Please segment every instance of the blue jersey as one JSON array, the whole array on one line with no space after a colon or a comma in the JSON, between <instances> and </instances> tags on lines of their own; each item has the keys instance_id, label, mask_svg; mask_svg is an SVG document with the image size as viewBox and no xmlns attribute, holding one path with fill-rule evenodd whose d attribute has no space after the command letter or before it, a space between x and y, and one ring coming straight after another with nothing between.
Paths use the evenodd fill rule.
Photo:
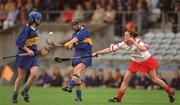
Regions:
<instances>
[{"instance_id":1,"label":"blue jersey","mask_svg":"<svg viewBox=\"0 0 180 105\"><path fill-rule=\"evenodd\" d=\"M75 44L75 46L74 57L87 56L91 56L92 54L92 40L91 35L88 30L88 29L84 27L82 28L77 32L73 33L72 38L76 37L79 41ZM79 59L75 59L72 61L72 65L75 66L80 63L83 63L87 66L91 66L92 62L92 58L90 57L88 58Z\"/></svg>"},{"instance_id":2,"label":"blue jersey","mask_svg":"<svg viewBox=\"0 0 180 105\"><path fill-rule=\"evenodd\" d=\"M23 30L20 34L16 41L16 45L18 46L18 54L27 53L23 48L25 46L27 47L35 53L38 51L37 45L38 43L38 35L36 29L33 29L35 28L28 26L30 25L25 25L27 26L24 26ZM29 69L34 66L38 66L39 65L38 63L38 59L36 55L32 56L17 56L16 59L16 66L21 68L24 69Z\"/></svg>"}]
</instances>

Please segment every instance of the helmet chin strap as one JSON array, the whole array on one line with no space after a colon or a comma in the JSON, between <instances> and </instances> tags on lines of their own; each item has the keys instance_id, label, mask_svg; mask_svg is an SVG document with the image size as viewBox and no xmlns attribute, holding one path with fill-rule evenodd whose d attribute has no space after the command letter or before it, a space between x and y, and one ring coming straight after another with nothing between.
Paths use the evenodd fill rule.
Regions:
<instances>
[{"instance_id":1,"label":"helmet chin strap","mask_svg":"<svg viewBox=\"0 0 180 105\"><path fill-rule=\"evenodd\" d=\"M79 30L81 29L78 29L74 31L78 32L81 31Z\"/></svg>"},{"instance_id":2,"label":"helmet chin strap","mask_svg":"<svg viewBox=\"0 0 180 105\"><path fill-rule=\"evenodd\" d=\"M41 25L40 24L40 21L35 20L36 27L37 26Z\"/></svg>"},{"instance_id":3,"label":"helmet chin strap","mask_svg":"<svg viewBox=\"0 0 180 105\"><path fill-rule=\"evenodd\" d=\"M81 28L81 25L79 23L79 29L78 29L74 31L79 32Z\"/></svg>"}]
</instances>

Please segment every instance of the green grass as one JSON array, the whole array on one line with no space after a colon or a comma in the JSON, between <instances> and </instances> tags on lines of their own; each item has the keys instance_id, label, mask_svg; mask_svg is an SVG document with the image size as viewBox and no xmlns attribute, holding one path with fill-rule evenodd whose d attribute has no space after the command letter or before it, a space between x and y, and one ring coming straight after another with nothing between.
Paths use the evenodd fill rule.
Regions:
<instances>
[{"instance_id":1,"label":"green grass","mask_svg":"<svg viewBox=\"0 0 180 105\"><path fill-rule=\"evenodd\" d=\"M123 102L121 103L111 103L107 102L107 99L112 97L115 96L118 89L106 88L88 88L83 90L83 102L74 102L75 93L66 93L61 90L61 88L43 88L33 87L30 91L30 103L25 103L22 97L19 94L18 102L19 103L15 105L120 105L118 104L126 105L180 105L180 91L176 91L176 99L175 103L171 104L169 102L169 100L166 93L162 90L150 90L152 91L146 90L136 90L128 89L123 99ZM12 105L11 99L12 91L12 87L0 87L0 105Z\"/></svg>"}]
</instances>

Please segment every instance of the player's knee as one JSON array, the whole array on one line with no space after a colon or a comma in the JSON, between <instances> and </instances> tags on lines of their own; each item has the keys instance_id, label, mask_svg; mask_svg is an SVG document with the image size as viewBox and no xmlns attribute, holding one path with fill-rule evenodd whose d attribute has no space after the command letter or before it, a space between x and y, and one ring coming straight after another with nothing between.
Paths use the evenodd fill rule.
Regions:
<instances>
[{"instance_id":1,"label":"player's knee","mask_svg":"<svg viewBox=\"0 0 180 105\"><path fill-rule=\"evenodd\" d=\"M31 73L31 75L33 78L37 78L35 77L39 74L35 73Z\"/></svg>"},{"instance_id":2,"label":"player's knee","mask_svg":"<svg viewBox=\"0 0 180 105\"><path fill-rule=\"evenodd\" d=\"M37 72L32 72L31 75L34 79L38 74Z\"/></svg>"},{"instance_id":3,"label":"player's knee","mask_svg":"<svg viewBox=\"0 0 180 105\"><path fill-rule=\"evenodd\" d=\"M77 80L80 79L79 73L74 73L72 77L73 80Z\"/></svg>"},{"instance_id":4,"label":"player's knee","mask_svg":"<svg viewBox=\"0 0 180 105\"><path fill-rule=\"evenodd\" d=\"M128 84L129 82L129 80L127 79L125 79L124 78L123 83Z\"/></svg>"},{"instance_id":5,"label":"player's knee","mask_svg":"<svg viewBox=\"0 0 180 105\"><path fill-rule=\"evenodd\" d=\"M155 77L151 78L152 82L156 83L159 79Z\"/></svg>"},{"instance_id":6,"label":"player's knee","mask_svg":"<svg viewBox=\"0 0 180 105\"><path fill-rule=\"evenodd\" d=\"M32 77L36 77L38 74L38 69L34 69L32 70L31 71L31 75Z\"/></svg>"},{"instance_id":7,"label":"player's knee","mask_svg":"<svg viewBox=\"0 0 180 105\"><path fill-rule=\"evenodd\" d=\"M24 77L23 75L19 75L18 78L19 81L21 81L25 78Z\"/></svg>"}]
</instances>

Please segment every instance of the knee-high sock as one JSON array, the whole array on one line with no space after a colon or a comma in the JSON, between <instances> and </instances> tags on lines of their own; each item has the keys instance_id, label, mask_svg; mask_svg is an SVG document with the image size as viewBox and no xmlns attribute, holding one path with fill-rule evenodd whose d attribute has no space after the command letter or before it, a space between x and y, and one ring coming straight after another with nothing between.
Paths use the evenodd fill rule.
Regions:
<instances>
[{"instance_id":1,"label":"knee-high sock","mask_svg":"<svg viewBox=\"0 0 180 105\"><path fill-rule=\"evenodd\" d=\"M119 91L116 97L117 98L121 100L124 94L124 91L123 90L119 90Z\"/></svg>"},{"instance_id":2,"label":"knee-high sock","mask_svg":"<svg viewBox=\"0 0 180 105\"><path fill-rule=\"evenodd\" d=\"M81 89L77 89L76 92L76 96L79 98L81 98L82 92L81 94Z\"/></svg>"},{"instance_id":3,"label":"knee-high sock","mask_svg":"<svg viewBox=\"0 0 180 105\"><path fill-rule=\"evenodd\" d=\"M12 97L13 99L17 99L18 95L18 92L14 92Z\"/></svg>"},{"instance_id":4,"label":"knee-high sock","mask_svg":"<svg viewBox=\"0 0 180 105\"><path fill-rule=\"evenodd\" d=\"M79 75L75 74L73 74L72 78L69 82L69 88L74 88L72 87L76 86L76 83L79 78L80 78Z\"/></svg>"},{"instance_id":5,"label":"knee-high sock","mask_svg":"<svg viewBox=\"0 0 180 105\"><path fill-rule=\"evenodd\" d=\"M174 91L171 87L167 86L169 87L164 88L165 90L168 94L172 94Z\"/></svg>"},{"instance_id":6,"label":"knee-high sock","mask_svg":"<svg viewBox=\"0 0 180 105\"><path fill-rule=\"evenodd\" d=\"M26 93L28 93L28 92L30 88L29 86L25 85L24 90L22 90Z\"/></svg>"},{"instance_id":7,"label":"knee-high sock","mask_svg":"<svg viewBox=\"0 0 180 105\"><path fill-rule=\"evenodd\" d=\"M76 84L75 79L74 81L73 79L69 81L69 88L74 88Z\"/></svg>"}]
</instances>

